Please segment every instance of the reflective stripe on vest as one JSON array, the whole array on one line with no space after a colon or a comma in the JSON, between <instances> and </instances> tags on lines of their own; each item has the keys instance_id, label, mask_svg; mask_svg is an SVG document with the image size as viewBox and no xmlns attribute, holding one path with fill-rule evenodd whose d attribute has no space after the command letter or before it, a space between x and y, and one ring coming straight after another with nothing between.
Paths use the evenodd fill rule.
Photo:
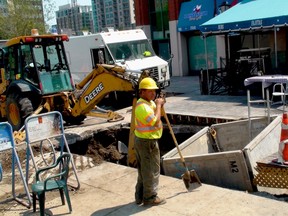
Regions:
<instances>
[{"instance_id":1,"label":"reflective stripe on vest","mask_svg":"<svg viewBox=\"0 0 288 216\"><path fill-rule=\"evenodd\" d=\"M143 125L137 118L136 121L135 129L141 133L146 132L150 132L159 131L157 130L162 129L162 124L160 123L156 125L158 126L153 126Z\"/></svg>"}]
</instances>

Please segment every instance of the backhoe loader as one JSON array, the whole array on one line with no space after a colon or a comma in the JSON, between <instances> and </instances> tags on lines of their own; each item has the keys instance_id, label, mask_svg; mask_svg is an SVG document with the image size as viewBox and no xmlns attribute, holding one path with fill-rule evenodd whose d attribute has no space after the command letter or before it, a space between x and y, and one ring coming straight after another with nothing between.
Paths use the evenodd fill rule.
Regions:
<instances>
[{"instance_id":1,"label":"backhoe loader","mask_svg":"<svg viewBox=\"0 0 288 216\"><path fill-rule=\"evenodd\" d=\"M88 115L105 117L110 120L114 120L121 117L113 112L95 113L94 110L97 104L109 93L115 91L135 92L142 71L127 71L123 68L119 66L99 64L81 81L76 86L73 82L65 53L63 42L69 40L68 36L64 34L60 35L43 35L35 34L31 36L22 36L11 39L6 42L0 50L0 67L1 71L0 82L0 110L2 120L7 120L12 126L15 131L22 130L26 118L30 115L53 111L59 111L62 115L65 122L69 124L80 124Z\"/></svg>"}]
</instances>

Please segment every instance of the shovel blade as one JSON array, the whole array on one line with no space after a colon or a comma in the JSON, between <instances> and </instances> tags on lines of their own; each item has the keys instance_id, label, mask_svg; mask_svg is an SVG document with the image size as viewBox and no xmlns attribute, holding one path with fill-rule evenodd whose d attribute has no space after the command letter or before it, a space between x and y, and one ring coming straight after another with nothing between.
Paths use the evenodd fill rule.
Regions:
<instances>
[{"instance_id":1,"label":"shovel blade","mask_svg":"<svg viewBox=\"0 0 288 216\"><path fill-rule=\"evenodd\" d=\"M184 182L185 186L188 191L190 191L197 188L198 186L199 188L202 184L195 170L192 170L188 171L188 170L181 176ZM197 184L194 184L195 183Z\"/></svg>"}]
</instances>

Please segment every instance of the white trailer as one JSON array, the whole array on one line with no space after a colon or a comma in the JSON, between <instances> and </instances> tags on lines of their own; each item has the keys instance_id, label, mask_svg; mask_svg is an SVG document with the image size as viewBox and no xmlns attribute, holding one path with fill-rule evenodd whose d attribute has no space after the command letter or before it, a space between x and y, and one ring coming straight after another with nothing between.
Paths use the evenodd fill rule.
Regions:
<instances>
[{"instance_id":1,"label":"white trailer","mask_svg":"<svg viewBox=\"0 0 288 216\"><path fill-rule=\"evenodd\" d=\"M156 55L152 47L143 30L139 29L134 30L116 31L111 31L88 35L71 37L69 41L65 43L65 48L70 68L73 78L76 83L83 79L94 68L96 64L101 63L112 65L116 64L126 68L127 70L136 71L150 70L150 76L154 78L161 88L169 87L170 81L169 66L167 62Z\"/></svg>"}]
</instances>

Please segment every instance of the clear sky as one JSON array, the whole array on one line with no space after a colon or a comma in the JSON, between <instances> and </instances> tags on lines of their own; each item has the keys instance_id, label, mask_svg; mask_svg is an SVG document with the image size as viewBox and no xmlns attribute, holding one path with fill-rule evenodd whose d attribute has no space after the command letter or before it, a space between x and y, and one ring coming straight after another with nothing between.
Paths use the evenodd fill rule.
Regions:
<instances>
[{"instance_id":1,"label":"clear sky","mask_svg":"<svg viewBox=\"0 0 288 216\"><path fill-rule=\"evenodd\" d=\"M71 3L71 0L51 0L54 1L56 6L54 10L57 11L59 9L59 5L60 6ZM91 0L77 0L78 5L91 5ZM57 24L56 23L56 16L55 14L54 19L52 19L52 20L48 22L50 26L51 25Z\"/></svg>"}]
</instances>

